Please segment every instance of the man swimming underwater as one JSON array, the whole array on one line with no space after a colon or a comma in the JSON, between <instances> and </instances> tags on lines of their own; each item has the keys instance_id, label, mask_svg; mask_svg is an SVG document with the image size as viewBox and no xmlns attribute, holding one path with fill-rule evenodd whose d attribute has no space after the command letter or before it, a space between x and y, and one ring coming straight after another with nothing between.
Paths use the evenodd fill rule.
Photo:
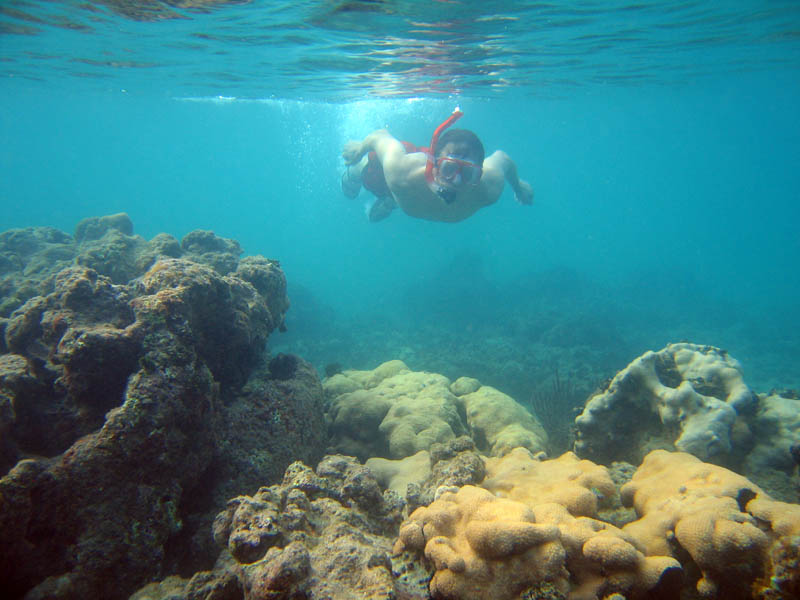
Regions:
<instances>
[{"instance_id":1,"label":"man swimming underwater","mask_svg":"<svg viewBox=\"0 0 800 600\"><path fill-rule=\"evenodd\" d=\"M351 198L356 198L362 185L377 197L367 213L371 222L385 219L397 205L409 216L433 221L456 222L464 220L480 209L497 201L507 180L520 204L532 205L533 193L531 185L518 177L516 165L506 153L498 150L485 159L483 145L477 136L469 130L455 129L444 131L464 114L457 107L452 115L435 130L429 148L417 148L412 143L398 141L385 129L374 131L362 141L351 141L345 145L342 155L347 166L342 179L342 193Z\"/></svg>"}]
</instances>

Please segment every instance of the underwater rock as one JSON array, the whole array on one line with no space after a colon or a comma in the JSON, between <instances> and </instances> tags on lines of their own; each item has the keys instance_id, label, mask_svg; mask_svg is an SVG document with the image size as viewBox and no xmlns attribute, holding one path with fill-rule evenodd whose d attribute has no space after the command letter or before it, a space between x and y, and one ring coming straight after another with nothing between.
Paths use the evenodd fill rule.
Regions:
<instances>
[{"instance_id":1,"label":"underwater rock","mask_svg":"<svg viewBox=\"0 0 800 600\"><path fill-rule=\"evenodd\" d=\"M24 229L13 229L0 233L0 316L6 317L31 297L49 292L48 279L73 261L75 253L75 242L69 235L50 227L32 227Z\"/></svg>"},{"instance_id":2,"label":"underwater rock","mask_svg":"<svg viewBox=\"0 0 800 600\"><path fill-rule=\"evenodd\" d=\"M239 257L242 253L241 247L237 241L216 236L212 231L197 230L185 235L181 242L181 249L186 257L198 262L210 265L220 274L225 275L236 269L239 263Z\"/></svg>"},{"instance_id":3,"label":"underwater rock","mask_svg":"<svg viewBox=\"0 0 800 600\"><path fill-rule=\"evenodd\" d=\"M275 478L297 457L317 460L326 444L321 385L312 367L299 358L290 377L273 381L255 367L264 362L267 337L282 324L288 304L285 279L276 261L254 257L238 273L236 261L224 276L212 267L169 254L187 255L170 236L156 236L151 244L133 236L129 220L123 215L84 221L76 232L79 243L55 230L40 228L0 233L0 253L15 270L3 274L0 299L12 311L2 320L3 346L0 361L0 569L4 598L122 598L163 570L193 571L213 563L211 520L227 498ZM227 261L238 244L202 232L203 259L214 265ZM214 245L226 256L221 262L214 257ZM82 263L94 263L101 272Z\"/></svg>"},{"instance_id":4,"label":"underwater rock","mask_svg":"<svg viewBox=\"0 0 800 600\"><path fill-rule=\"evenodd\" d=\"M74 238L78 244L88 241L99 240L111 230L115 230L120 233L126 236L133 236L133 224L129 216L125 213L119 213L115 214L98 217L89 217L79 222L75 229Z\"/></svg>"},{"instance_id":5,"label":"underwater rock","mask_svg":"<svg viewBox=\"0 0 800 600\"><path fill-rule=\"evenodd\" d=\"M136 370L141 349L141 330L130 326L135 321L128 290L86 268L69 267L55 275L52 293L31 298L9 318L5 333L6 345L20 367L28 376L23 376L7 371L0 374L0 388L4 388L12 400L17 415L8 436L17 445L17 454L52 457L64 451L80 437L99 428L105 419L105 413L121 403L128 377Z\"/></svg>"},{"instance_id":6,"label":"underwater rock","mask_svg":"<svg viewBox=\"0 0 800 600\"><path fill-rule=\"evenodd\" d=\"M152 266L134 285L140 297L133 301L134 307L141 307L148 315L160 320L178 335L183 335L183 328L188 327L194 345L218 381L241 385L259 357L269 334L284 318L279 311L273 314L265 299L250 284L233 275L222 276L208 266L183 259L162 259ZM168 302L161 302L155 311L148 306L154 298Z\"/></svg>"},{"instance_id":7,"label":"underwater rock","mask_svg":"<svg viewBox=\"0 0 800 600\"><path fill-rule=\"evenodd\" d=\"M293 377L298 367L298 357L294 355L279 353L269 362L268 367L270 376L274 379L283 381Z\"/></svg>"},{"instance_id":8,"label":"underwater rock","mask_svg":"<svg viewBox=\"0 0 800 600\"><path fill-rule=\"evenodd\" d=\"M147 271L159 258L177 257L181 254L176 240L166 234L160 234L149 242L133 233L133 224L127 214L121 213L115 215L86 218L76 226L75 237L77 244L75 260L76 264L88 267L109 278L115 283L125 283Z\"/></svg>"},{"instance_id":9,"label":"underwater rock","mask_svg":"<svg viewBox=\"0 0 800 600\"><path fill-rule=\"evenodd\" d=\"M277 261L258 256L239 259L242 250L237 241L219 237L210 231L195 231L185 235L183 247L172 235L161 233L149 241L133 233L133 224L126 213L114 215L86 218L77 225L74 238L53 228L43 227L10 230L0 234L0 317L5 317L31 297L51 293L54 274L71 265L87 267L111 279L112 283L125 284L134 278L142 275L161 258L183 258L211 266L221 275L226 275L238 269L241 279L251 282L276 312L284 313L288 307L283 276Z\"/></svg>"},{"instance_id":10,"label":"underwater rock","mask_svg":"<svg viewBox=\"0 0 800 600\"><path fill-rule=\"evenodd\" d=\"M236 276L252 284L260 296L264 298L274 319L274 327L285 332L284 317L288 310L290 305L287 293L287 283L278 261L259 256L251 256L242 258L236 269Z\"/></svg>"},{"instance_id":11,"label":"underwater rock","mask_svg":"<svg viewBox=\"0 0 800 600\"><path fill-rule=\"evenodd\" d=\"M211 531L212 509L224 506L229 498L244 491L256 489L266 481L279 481L287 465L298 460L312 464L320 461L327 445L327 427L321 406L322 388L315 369L300 357L293 357L295 369L290 377L280 380L272 379L268 368L257 369L242 389L228 398L224 409L220 411L215 429L218 440L216 454L209 468L209 475L213 474L213 489L204 489L203 496L209 496L206 505L208 510L198 517L192 529L203 534ZM191 542L192 552L201 551L208 553L214 550L209 536L199 535Z\"/></svg>"},{"instance_id":12,"label":"underwater rock","mask_svg":"<svg viewBox=\"0 0 800 600\"><path fill-rule=\"evenodd\" d=\"M238 580L233 573L220 569L213 572L208 571L198 572L189 579L184 579L178 576L170 576L162 581L149 584L130 596L129 600L244 600L244 593Z\"/></svg>"}]
</instances>

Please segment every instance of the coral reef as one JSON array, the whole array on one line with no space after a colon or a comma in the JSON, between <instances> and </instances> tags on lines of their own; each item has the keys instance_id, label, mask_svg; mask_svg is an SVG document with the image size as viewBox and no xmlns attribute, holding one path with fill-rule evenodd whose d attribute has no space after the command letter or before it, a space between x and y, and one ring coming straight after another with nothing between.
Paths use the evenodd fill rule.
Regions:
<instances>
[{"instance_id":1,"label":"coral reef","mask_svg":"<svg viewBox=\"0 0 800 600\"><path fill-rule=\"evenodd\" d=\"M462 436L446 443L436 443L431 446L430 452L423 450L412 456L396 460L374 457L367 460L365 464L373 473L381 486L393 491L405 499L409 509L430 504L440 489L450 489L472 484L476 485L483 481L486 473L485 460L478 452L471 438Z\"/></svg>"},{"instance_id":2,"label":"coral reef","mask_svg":"<svg viewBox=\"0 0 800 600\"><path fill-rule=\"evenodd\" d=\"M519 600L557 598L566 600L716 598L772 600L796 597L800 584L797 547L800 540L800 505L773 501L748 479L684 453L652 452L622 490L622 499L634 507L639 518L620 529L598 516L579 516L591 511L581 497L602 490L602 504L613 504L619 496L607 469L567 454L558 459L537 460L521 447L501 458L488 458L487 480L438 486L435 493L415 509L391 490L381 491L377 479L354 459L337 455L325 457L315 471L299 462L288 467L282 484L259 489L256 495L235 497L215 520L214 534L221 551L214 569L187 579L170 578L142 589L133 597L137 600L209 598L264 600L323 597L338 600L378 598L469 600ZM475 452L467 437L433 447L430 455L438 466ZM402 514L414 510L401 524Z\"/></svg>"},{"instance_id":3,"label":"coral reef","mask_svg":"<svg viewBox=\"0 0 800 600\"><path fill-rule=\"evenodd\" d=\"M800 399L788 392L757 395L744 382L739 364L720 349L681 342L639 357L590 399L577 422L576 450L548 460L548 435L537 417L501 391L476 379L414 370L398 359L364 372L331 367L323 384L307 361L289 352L268 356L265 346L274 329L282 329L289 304L281 265L264 257L241 258L240 244L205 231L191 232L180 241L164 233L148 241L136 235L126 214L82 220L73 236L42 227L0 233L0 584L6 598L121 598L178 600L425 599L563 600L707 598L773 600L800 596L800 505L779 501L797 498ZM579 330L554 325L534 336L554 346ZM500 379L531 362L509 348ZM501 348L507 338L474 340Z\"/></svg>"},{"instance_id":4,"label":"coral reef","mask_svg":"<svg viewBox=\"0 0 800 600\"><path fill-rule=\"evenodd\" d=\"M431 474L431 462L430 453L425 450L421 450L415 454L402 459L394 460L378 457L369 458L364 464L374 475L376 479L383 488L392 490L403 498L407 493L409 485L419 485L428 479Z\"/></svg>"},{"instance_id":5,"label":"coral reef","mask_svg":"<svg viewBox=\"0 0 800 600\"><path fill-rule=\"evenodd\" d=\"M313 369L299 357L276 379L262 363L268 334L281 326L288 306L285 279L277 263L260 257L238 260L238 244L203 231L187 235L182 246L165 234L147 242L132 234L132 225L125 214L82 221L74 239L46 228L0 233L0 249L6 263L0 300L9 317L2 322L4 354L0 355L0 577L6 597L47 598L98 597L120 599L163 569L192 571L214 559L209 523L226 499L277 477L293 459L318 460L326 444L321 385Z\"/></svg>"}]
</instances>

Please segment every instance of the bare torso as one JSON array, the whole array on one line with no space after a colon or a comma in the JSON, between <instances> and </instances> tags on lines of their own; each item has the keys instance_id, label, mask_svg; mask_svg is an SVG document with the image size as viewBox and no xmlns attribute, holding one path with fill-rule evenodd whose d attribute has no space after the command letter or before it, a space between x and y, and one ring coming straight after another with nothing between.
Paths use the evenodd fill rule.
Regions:
<instances>
[{"instance_id":1,"label":"bare torso","mask_svg":"<svg viewBox=\"0 0 800 600\"><path fill-rule=\"evenodd\" d=\"M484 162L484 172L480 182L474 186L466 186L457 192L454 200L448 203L431 189L425 176L427 154L418 152L397 157L392 157L383 164L384 172L388 186L396 202L404 212L413 217L444 222L457 222L468 218L480 209L497 201L503 187L503 175L489 165L488 172L486 163L489 159Z\"/></svg>"}]
</instances>

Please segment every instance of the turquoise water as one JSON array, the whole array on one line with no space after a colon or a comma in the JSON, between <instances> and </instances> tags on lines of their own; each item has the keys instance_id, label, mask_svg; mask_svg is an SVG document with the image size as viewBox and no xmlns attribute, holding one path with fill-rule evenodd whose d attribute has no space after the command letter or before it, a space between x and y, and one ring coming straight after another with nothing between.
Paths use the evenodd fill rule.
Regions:
<instances>
[{"instance_id":1,"label":"turquoise water","mask_svg":"<svg viewBox=\"0 0 800 600\"><path fill-rule=\"evenodd\" d=\"M613 2L533 3L327 2L206 4L204 12L157 3L5 1L0 13L0 229L47 225L71 232L83 217L126 211L142 237L204 229L239 240L246 252L280 259L290 285L289 331L270 340L271 349L297 352L322 369L330 362L363 369L400 356L413 368L475 377L518 395L538 387L555 368L587 384L614 373L642 352L682 339L724 347L743 363L747 382L758 390L800 386L800 235L800 5L794 2ZM499 202L457 225L418 221L398 212L374 225L364 217L365 191L353 202L340 194L341 145L385 125L398 137L422 144L457 104L466 112L459 125L476 131L488 150L505 149L536 192L533 207L518 206L507 188Z\"/></svg>"}]
</instances>

